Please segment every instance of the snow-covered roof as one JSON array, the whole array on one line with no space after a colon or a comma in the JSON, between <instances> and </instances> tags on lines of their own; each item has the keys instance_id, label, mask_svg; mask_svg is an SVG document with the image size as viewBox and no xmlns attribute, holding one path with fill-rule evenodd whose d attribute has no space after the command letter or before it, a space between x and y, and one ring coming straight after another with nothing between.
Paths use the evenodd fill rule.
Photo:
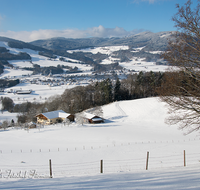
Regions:
<instances>
[{"instance_id":1,"label":"snow-covered roof","mask_svg":"<svg viewBox=\"0 0 200 190\"><path fill-rule=\"evenodd\" d=\"M58 117L63 118L65 118L69 116L70 114L65 112L62 110L56 110L58 111L54 111L43 113L41 114L43 115L49 119L58 118Z\"/></svg>"},{"instance_id":2,"label":"snow-covered roof","mask_svg":"<svg viewBox=\"0 0 200 190\"><path fill-rule=\"evenodd\" d=\"M102 121L102 118L92 118L92 121Z\"/></svg>"},{"instance_id":3,"label":"snow-covered roof","mask_svg":"<svg viewBox=\"0 0 200 190\"><path fill-rule=\"evenodd\" d=\"M90 113L84 112L84 116L85 118L94 120L95 119L102 120L102 118L98 116ZM93 118L95 117L99 117L100 118Z\"/></svg>"},{"instance_id":4,"label":"snow-covered roof","mask_svg":"<svg viewBox=\"0 0 200 190\"><path fill-rule=\"evenodd\" d=\"M34 124L35 125L37 124L33 122L32 122L27 123L30 125Z\"/></svg>"},{"instance_id":5,"label":"snow-covered roof","mask_svg":"<svg viewBox=\"0 0 200 190\"><path fill-rule=\"evenodd\" d=\"M95 115L90 113L84 112L84 117L88 119L93 119L91 118L95 117Z\"/></svg>"}]
</instances>

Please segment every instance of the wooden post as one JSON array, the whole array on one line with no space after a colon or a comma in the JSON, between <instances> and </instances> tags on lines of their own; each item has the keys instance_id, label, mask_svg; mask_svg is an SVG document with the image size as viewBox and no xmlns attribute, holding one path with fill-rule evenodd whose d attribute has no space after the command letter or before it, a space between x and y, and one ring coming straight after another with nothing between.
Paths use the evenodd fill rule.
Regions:
<instances>
[{"instance_id":1,"label":"wooden post","mask_svg":"<svg viewBox=\"0 0 200 190\"><path fill-rule=\"evenodd\" d=\"M103 160L101 160L100 163L100 173L103 173Z\"/></svg>"},{"instance_id":2,"label":"wooden post","mask_svg":"<svg viewBox=\"0 0 200 190\"><path fill-rule=\"evenodd\" d=\"M148 166L149 156L149 152L147 152L146 167L146 170L148 170Z\"/></svg>"},{"instance_id":3,"label":"wooden post","mask_svg":"<svg viewBox=\"0 0 200 190\"><path fill-rule=\"evenodd\" d=\"M52 169L51 158L49 161L50 174L50 178L52 178Z\"/></svg>"},{"instance_id":4,"label":"wooden post","mask_svg":"<svg viewBox=\"0 0 200 190\"><path fill-rule=\"evenodd\" d=\"M184 152L184 168L186 165L186 158L185 149Z\"/></svg>"}]
</instances>

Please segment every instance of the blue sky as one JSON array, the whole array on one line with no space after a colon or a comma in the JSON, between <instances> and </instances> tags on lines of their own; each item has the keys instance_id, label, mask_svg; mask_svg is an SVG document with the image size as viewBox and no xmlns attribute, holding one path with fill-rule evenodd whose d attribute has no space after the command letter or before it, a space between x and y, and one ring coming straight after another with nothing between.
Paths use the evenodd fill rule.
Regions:
<instances>
[{"instance_id":1,"label":"blue sky","mask_svg":"<svg viewBox=\"0 0 200 190\"><path fill-rule=\"evenodd\" d=\"M145 31L159 32L162 31L170 31L175 30L173 21L171 19L173 15L177 12L176 5L178 2L182 6L187 0L0 0L0 36L5 36L25 41L30 41L54 37L78 38L91 37L111 37L116 36L121 37ZM197 2L197 0L192 1Z\"/></svg>"}]
</instances>

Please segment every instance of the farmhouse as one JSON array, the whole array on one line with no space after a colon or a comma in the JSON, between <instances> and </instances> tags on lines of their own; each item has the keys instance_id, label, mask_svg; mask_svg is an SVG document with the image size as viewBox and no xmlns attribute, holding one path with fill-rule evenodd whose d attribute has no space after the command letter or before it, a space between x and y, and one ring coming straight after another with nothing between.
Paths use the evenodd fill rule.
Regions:
<instances>
[{"instance_id":1,"label":"farmhouse","mask_svg":"<svg viewBox=\"0 0 200 190\"><path fill-rule=\"evenodd\" d=\"M40 123L48 125L50 124L63 122L66 118L70 120L70 121L74 121L74 115L72 115L63 111L64 110L56 110L58 111L54 111L43 113L39 113L41 114L36 115L37 119L37 123Z\"/></svg>"},{"instance_id":2,"label":"farmhouse","mask_svg":"<svg viewBox=\"0 0 200 190\"><path fill-rule=\"evenodd\" d=\"M90 123L103 123L104 121L104 119L96 115L90 113L86 113L85 111L84 115L84 119L85 119Z\"/></svg>"}]
</instances>

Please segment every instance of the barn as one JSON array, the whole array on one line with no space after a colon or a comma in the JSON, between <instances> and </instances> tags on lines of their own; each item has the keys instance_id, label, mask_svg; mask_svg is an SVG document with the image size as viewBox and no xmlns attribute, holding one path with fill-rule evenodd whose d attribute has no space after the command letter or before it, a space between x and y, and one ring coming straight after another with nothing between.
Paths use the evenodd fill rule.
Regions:
<instances>
[{"instance_id":1,"label":"barn","mask_svg":"<svg viewBox=\"0 0 200 190\"><path fill-rule=\"evenodd\" d=\"M103 118L93 114L85 112L84 114L84 118L90 123L103 123L105 119L103 119Z\"/></svg>"}]
</instances>

